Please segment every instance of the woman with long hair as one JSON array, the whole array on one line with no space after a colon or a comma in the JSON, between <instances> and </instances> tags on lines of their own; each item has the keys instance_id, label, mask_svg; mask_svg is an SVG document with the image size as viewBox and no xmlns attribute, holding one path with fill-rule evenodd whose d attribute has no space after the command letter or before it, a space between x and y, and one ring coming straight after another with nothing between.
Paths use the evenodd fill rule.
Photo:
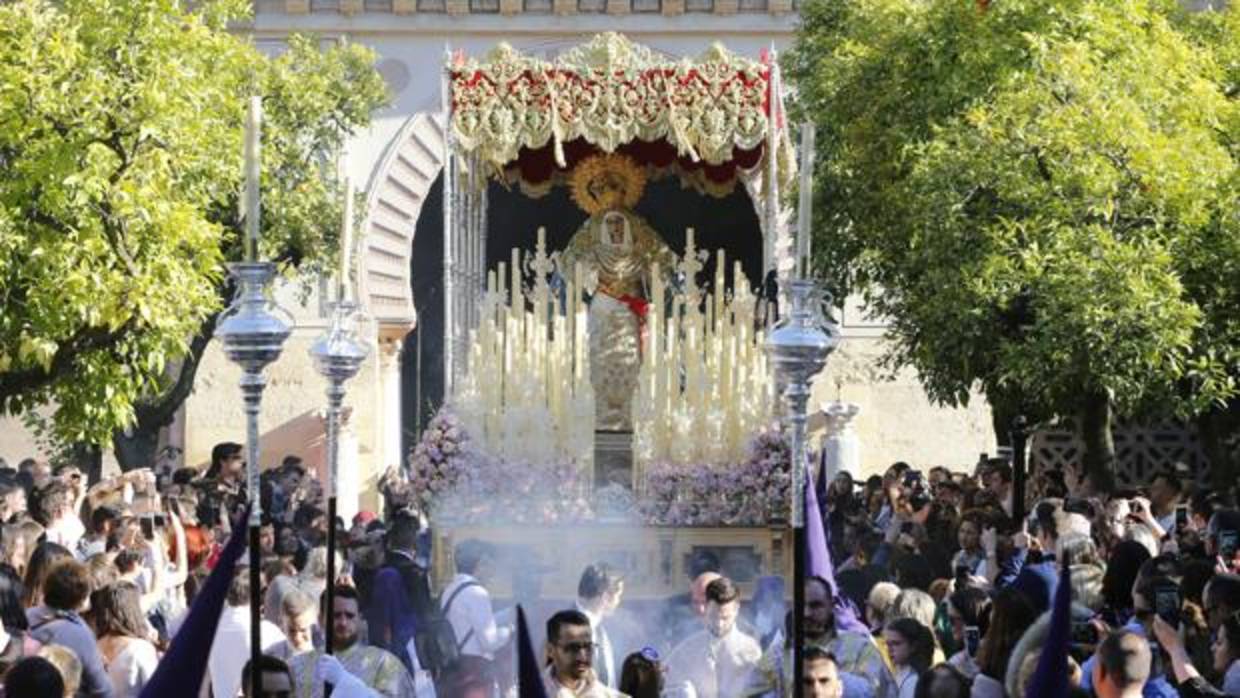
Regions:
<instances>
[{"instance_id":1,"label":"woman with long hair","mask_svg":"<svg viewBox=\"0 0 1240 698\"><path fill-rule=\"evenodd\" d=\"M8 668L25 657L33 656L39 651L41 644L31 638L28 633L29 626L22 602L23 593L21 580L8 566L0 566L0 618L6 638L0 645L0 676L7 672Z\"/></svg>"},{"instance_id":2,"label":"woman with long hair","mask_svg":"<svg viewBox=\"0 0 1240 698\"><path fill-rule=\"evenodd\" d=\"M620 692L632 698L659 698L662 690L663 680L663 673L657 654L646 650L630 654L623 662L619 685Z\"/></svg>"},{"instance_id":3,"label":"woman with long hair","mask_svg":"<svg viewBox=\"0 0 1240 698\"><path fill-rule=\"evenodd\" d=\"M5 630L10 633L28 630L29 626L25 612L23 601L24 592L22 580L9 568L0 566L0 622Z\"/></svg>"},{"instance_id":4,"label":"woman with long hair","mask_svg":"<svg viewBox=\"0 0 1240 698\"><path fill-rule=\"evenodd\" d=\"M979 671L974 680L971 694L972 698L1004 698L1003 683L1006 677L1009 656L1026 630L1038 617L1031 602L1020 592L1010 589L1002 589L992 601L988 628L982 639L976 659Z\"/></svg>"},{"instance_id":5,"label":"woman with long hair","mask_svg":"<svg viewBox=\"0 0 1240 698\"><path fill-rule=\"evenodd\" d=\"M73 554L66 548L59 544L45 541L36 546L27 566L24 582L24 593L22 601L25 608L29 610L42 605L43 601L42 590L49 571L58 562L73 559Z\"/></svg>"},{"instance_id":6,"label":"woman with long hair","mask_svg":"<svg viewBox=\"0 0 1240 698\"><path fill-rule=\"evenodd\" d=\"M898 691L897 698L914 698L917 690L918 677L929 669L933 662L935 647L934 637L929 627L912 618L899 618L887 624L884 633L885 642L894 670L894 678Z\"/></svg>"},{"instance_id":7,"label":"woman with long hair","mask_svg":"<svg viewBox=\"0 0 1240 698\"><path fill-rule=\"evenodd\" d=\"M152 640L153 632L141 610L140 593L134 583L118 582L92 594L93 611L99 651L112 683L114 694L117 698L138 696L154 672L158 663L158 653Z\"/></svg>"},{"instance_id":8,"label":"woman with long hair","mask_svg":"<svg viewBox=\"0 0 1240 698\"><path fill-rule=\"evenodd\" d=\"M1133 605L1132 591L1140 569L1145 562L1152 558L1146 546L1134 541L1123 541L1116 544L1111 550L1102 582L1103 619L1114 628L1127 622L1132 613Z\"/></svg>"}]
</instances>

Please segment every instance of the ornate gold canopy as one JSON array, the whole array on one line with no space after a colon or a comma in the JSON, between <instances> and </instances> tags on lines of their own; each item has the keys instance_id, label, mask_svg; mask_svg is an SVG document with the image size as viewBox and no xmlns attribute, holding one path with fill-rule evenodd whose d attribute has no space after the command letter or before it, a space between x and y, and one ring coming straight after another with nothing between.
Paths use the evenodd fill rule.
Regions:
<instances>
[{"instance_id":1,"label":"ornate gold canopy","mask_svg":"<svg viewBox=\"0 0 1240 698\"><path fill-rule=\"evenodd\" d=\"M519 53L507 44L501 44L480 61L457 55L449 67L452 141L459 151L476 154L499 171L523 157L550 146L557 167L566 169L565 144L583 143L607 154L632 143L667 143L681 161L698 164L717 180L736 170L754 167L768 137L771 66L766 62L739 57L717 44L695 60L670 61L616 33L604 33L550 61ZM795 173L781 127L779 177L785 185Z\"/></svg>"}]
</instances>

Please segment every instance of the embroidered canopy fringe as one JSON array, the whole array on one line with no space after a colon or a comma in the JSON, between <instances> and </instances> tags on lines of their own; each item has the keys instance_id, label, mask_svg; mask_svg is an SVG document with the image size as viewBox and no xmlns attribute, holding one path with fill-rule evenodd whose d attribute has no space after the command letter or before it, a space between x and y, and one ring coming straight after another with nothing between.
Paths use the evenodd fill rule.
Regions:
<instances>
[{"instance_id":1,"label":"embroidered canopy fringe","mask_svg":"<svg viewBox=\"0 0 1240 698\"><path fill-rule=\"evenodd\" d=\"M679 176L686 185L717 196L730 190L738 174L753 171L765 163L769 113L779 114L783 95L771 101L769 83L772 67L767 62L741 57L716 44L696 60L670 61L616 33L604 33L550 61L519 53L502 43L479 62L456 53L449 68L451 138L458 150L475 154L506 182L518 181L529 193L545 191L559 171L570 169L574 159L569 146L581 143L611 154L629 143L666 144L675 156L668 163L641 163ZM780 184L789 186L796 173L786 130L780 123L780 143L776 154ZM522 161L529 158L540 161L532 168Z\"/></svg>"}]
</instances>

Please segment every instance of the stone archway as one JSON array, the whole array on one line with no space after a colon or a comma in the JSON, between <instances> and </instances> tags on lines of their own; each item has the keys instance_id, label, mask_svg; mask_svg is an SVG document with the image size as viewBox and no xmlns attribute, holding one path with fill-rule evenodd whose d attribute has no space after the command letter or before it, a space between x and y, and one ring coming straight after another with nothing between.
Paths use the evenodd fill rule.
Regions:
<instances>
[{"instance_id":1,"label":"stone archway","mask_svg":"<svg viewBox=\"0 0 1240 698\"><path fill-rule=\"evenodd\" d=\"M366 217L363 222L359 256L359 296L376 325L379 360L379 389L377 398L382 423L380 439L381 468L402 463L401 356L404 338L417 322L411 282L411 261L416 225L426 198L443 165L445 141L441 115L421 111L409 118L391 142L376 168L367 188Z\"/></svg>"}]
</instances>

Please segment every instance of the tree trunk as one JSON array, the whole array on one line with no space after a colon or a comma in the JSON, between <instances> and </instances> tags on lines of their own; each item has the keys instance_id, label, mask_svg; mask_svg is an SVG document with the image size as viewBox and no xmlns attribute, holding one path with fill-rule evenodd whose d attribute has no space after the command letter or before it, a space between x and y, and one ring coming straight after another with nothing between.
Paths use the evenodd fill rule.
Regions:
<instances>
[{"instance_id":1,"label":"tree trunk","mask_svg":"<svg viewBox=\"0 0 1240 698\"><path fill-rule=\"evenodd\" d=\"M198 366L213 335L219 313L214 313L203 321L196 336L191 340L188 352L174 372L176 380L160 395L144 399L135 405L135 422L130 428L113 432L113 449L122 471L155 466L161 430L173 421L177 411L192 392Z\"/></svg>"},{"instance_id":2,"label":"tree trunk","mask_svg":"<svg viewBox=\"0 0 1240 698\"><path fill-rule=\"evenodd\" d=\"M1111 493L1115 486L1115 451L1112 430L1113 415L1109 397L1103 390L1086 394L1082 409L1080 431L1085 448L1083 460L1086 472L1095 493Z\"/></svg>"},{"instance_id":3,"label":"tree trunk","mask_svg":"<svg viewBox=\"0 0 1240 698\"><path fill-rule=\"evenodd\" d=\"M1011 434L1014 420L1020 413L1017 400L1001 396L988 396L991 402L992 414L992 428L994 432L997 446L1002 447L1012 447Z\"/></svg>"},{"instance_id":4,"label":"tree trunk","mask_svg":"<svg viewBox=\"0 0 1240 698\"><path fill-rule=\"evenodd\" d=\"M98 483L102 478L102 449L97 445L84 442L75 442L69 447L67 455L71 463L79 468L86 477L89 484Z\"/></svg>"},{"instance_id":5,"label":"tree trunk","mask_svg":"<svg viewBox=\"0 0 1240 698\"><path fill-rule=\"evenodd\" d=\"M1221 409L1212 409L1200 415L1196 420L1196 427L1203 451L1209 466L1209 479L1212 486L1217 489L1227 489L1234 484L1237 473L1236 454L1232 452L1227 441L1240 427L1240 405L1233 404Z\"/></svg>"}]
</instances>

